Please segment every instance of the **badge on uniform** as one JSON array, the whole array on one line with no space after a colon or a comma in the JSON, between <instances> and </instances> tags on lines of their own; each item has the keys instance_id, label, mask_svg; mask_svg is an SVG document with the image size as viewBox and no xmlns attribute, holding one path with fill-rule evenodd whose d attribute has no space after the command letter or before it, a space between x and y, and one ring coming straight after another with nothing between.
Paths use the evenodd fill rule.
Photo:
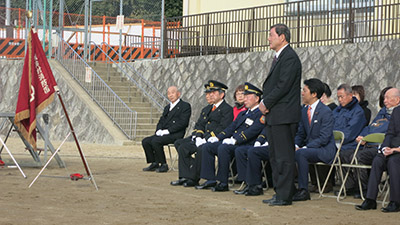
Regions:
<instances>
[{"instance_id":1,"label":"badge on uniform","mask_svg":"<svg viewBox=\"0 0 400 225\"><path fill-rule=\"evenodd\" d=\"M252 119L248 118L245 120L245 124L249 125L250 127L252 125L254 121Z\"/></svg>"},{"instance_id":2,"label":"badge on uniform","mask_svg":"<svg viewBox=\"0 0 400 225\"><path fill-rule=\"evenodd\" d=\"M261 124L265 124L265 117L263 114L260 118L260 122Z\"/></svg>"}]
</instances>

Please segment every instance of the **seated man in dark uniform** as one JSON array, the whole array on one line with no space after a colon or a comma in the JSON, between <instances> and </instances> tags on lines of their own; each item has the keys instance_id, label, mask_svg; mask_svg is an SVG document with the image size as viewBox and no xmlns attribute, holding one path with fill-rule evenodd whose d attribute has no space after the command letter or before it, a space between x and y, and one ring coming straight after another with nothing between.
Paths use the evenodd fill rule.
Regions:
<instances>
[{"instance_id":1,"label":"seated man in dark uniform","mask_svg":"<svg viewBox=\"0 0 400 225\"><path fill-rule=\"evenodd\" d=\"M212 191L229 191L228 184L229 164L234 155L235 150L238 146L247 145L253 145L258 135L264 127L263 115L258 108L261 99L262 91L250 83L245 83L245 105L248 110L241 112L235 120L223 131L215 137L211 137L208 139L208 143L203 146L202 157L202 161L200 177L207 180L203 184L196 186L196 189L204 189L213 187ZM218 173L215 177L215 158L218 154ZM217 180L220 181L217 185Z\"/></svg>"},{"instance_id":2,"label":"seated man in dark uniform","mask_svg":"<svg viewBox=\"0 0 400 225\"><path fill-rule=\"evenodd\" d=\"M201 163L201 154L202 146L206 143L208 138L217 134L227 127L233 121L233 110L231 106L227 104L224 99L225 95L225 90L229 88L221 82L211 80L205 85L206 91L206 97L209 96L210 100L209 105L203 108L197 121L191 136L186 138L175 141L175 148L177 149L179 157L179 179L170 183L174 186L181 185L187 187L191 187L197 185L199 180Z\"/></svg>"},{"instance_id":3,"label":"seated man in dark uniform","mask_svg":"<svg viewBox=\"0 0 400 225\"><path fill-rule=\"evenodd\" d=\"M190 104L180 99L181 92L174 86L170 86L167 91L167 96L171 103L167 105L164 109L163 113L157 125L156 132L153 136L147 137L142 140L142 145L145 152L147 163L152 163L147 167L142 169L144 171L168 172L168 167L165 156L163 146L174 143L178 139L183 137L187 128L191 114L191 108Z\"/></svg>"},{"instance_id":4,"label":"seated man in dark uniform","mask_svg":"<svg viewBox=\"0 0 400 225\"><path fill-rule=\"evenodd\" d=\"M400 108L396 107L393 111L385 137L385 138L382 144L380 153L375 157L373 161L368 184L366 199L361 205L357 205L355 209L364 210L377 209L376 199L379 191L378 187L381 181L382 175L386 169L389 175L390 193L390 202L387 207L380 209L384 212L396 212L400 211L400 140Z\"/></svg>"},{"instance_id":5,"label":"seated man in dark uniform","mask_svg":"<svg viewBox=\"0 0 400 225\"><path fill-rule=\"evenodd\" d=\"M235 154L238 176L238 181L245 181L246 185L242 190L235 190L234 193L249 196L255 196L263 194L262 180L262 161L266 161L269 160L267 136L265 127L257 138L253 146L241 146L235 149ZM269 167L269 173L271 177L271 172ZM267 166L270 167L268 162ZM267 171L268 174L268 168Z\"/></svg>"}]
</instances>

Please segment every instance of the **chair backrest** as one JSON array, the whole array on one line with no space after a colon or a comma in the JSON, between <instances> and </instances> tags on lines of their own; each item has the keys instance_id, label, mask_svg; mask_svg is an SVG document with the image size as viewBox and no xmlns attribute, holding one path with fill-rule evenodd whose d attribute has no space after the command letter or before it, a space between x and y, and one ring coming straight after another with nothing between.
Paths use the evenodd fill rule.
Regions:
<instances>
[{"instance_id":1,"label":"chair backrest","mask_svg":"<svg viewBox=\"0 0 400 225\"><path fill-rule=\"evenodd\" d=\"M364 137L363 137L362 141L368 142L371 143L380 143L380 144L384 141L385 135L384 133L373 133L368 135Z\"/></svg>"},{"instance_id":2,"label":"chair backrest","mask_svg":"<svg viewBox=\"0 0 400 225\"><path fill-rule=\"evenodd\" d=\"M345 136L343 132L341 131L335 130L333 131L335 142L337 142L338 143L337 148L338 148L338 152L339 152L342 146Z\"/></svg>"}]
</instances>

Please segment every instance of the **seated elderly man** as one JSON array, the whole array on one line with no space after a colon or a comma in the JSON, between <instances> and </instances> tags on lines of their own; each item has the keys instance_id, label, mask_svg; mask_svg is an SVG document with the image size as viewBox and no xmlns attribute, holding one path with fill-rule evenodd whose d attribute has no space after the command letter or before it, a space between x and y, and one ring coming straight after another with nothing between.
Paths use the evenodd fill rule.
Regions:
<instances>
[{"instance_id":1,"label":"seated elderly man","mask_svg":"<svg viewBox=\"0 0 400 225\"><path fill-rule=\"evenodd\" d=\"M319 100L324 92L324 84L318 79L312 78L314 79L305 80L302 95L302 99L305 106L302 108L302 114L295 140L296 148L295 156L298 168L298 190L293 197L293 201L303 201L311 199L308 189L308 181L309 163L323 162L330 163L334 158L336 152L335 139L334 141L333 130L334 121L331 109Z\"/></svg>"},{"instance_id":2,"label":"seated elderly man","mask_svg":"<svg viewBox=\"0 0 400 225\"><path fill-rule=\"evenodd\" d=\"M387 207L380 209L384 212L396 212L400 211L400 140L400 108L396 107L393 111L385 137L385 138L381 146L381 152L374 158L368 183L367 195L365 201L360 205L355 206L357 210L364 210L377 209L376 199L379 191L378 187L381 181L382 175L386 169L390 177L389 181L390 185L390 202Z\"/></svg>"},{"instance_id":3,"label":"seated elderly man","mask_svg":"<svg viewBox=\"0 0 400 225\"><path fill-rule=\"evenodd\" d=\"M333 111L334 121L334 130L338 130L343 132L345 137L341 150L341 151L354 150L358 144L354 141L359 135L365 126L366 121L363 109L361 107L358 103L357 97L353 97L352 90L350 86L346 84L341 84L337 89L337 97L340 105Z\"/></svg>"},{"instance_id":4,"label":"seated elderly man","mask_svg":"<svg viewBox=\"0 0 400 225\"><path fill-rule=\"evenodd\" d=\"M387 90L384 96L384 106L378 113L370 125L364 128L361 133L356 139L357 143L361 141L363 137L373 133L386 133L391 115L392 111L396 107L400 104L400 91L396 88L392 88ZM371 143L360 143L365 146L357 152L357 156L356 156L359 164L367 165L371 165L374 158L378 153L378 145ZM355 191L355 195L356 199L361 197L357 190L358 188L358 183L356 175L353 171L350 171L349 176L346 182L346 191L350 193ZM368 180L368 173L367 169L360 169L360 179L362 184L363 192L365 193L367 188ZM344 151L341 156L344 160L341 161L344 163L350 163L353 156L354 151Z\"/></svg>"},{"instance_id":5,"label":"seated elderly man","mask_svg":"<svg viewBox=\"0 0 400 225\"><path fill-rule=\"evenodd\" d=\"M229 191L228 182L229 166L230 162L233 157L236 147L244 145L253 145L257 136L262 130L264 127L264 121L263 116L258 107L261 99L262 91L250 83L245 83L245 105L248 110L239 113L238 117L223 131L215 137L210 137L207 144L204 144L202 154L202 161L200 177L207 180L203 184L196 186L196 189L206 189L212 187L212 191ZM215 177L215 156L218 155L218 173ZM217 180L220 181L217 185Z\"/></svg>"},{"instance_id":6,"label":"seated elderly man","mask_svg":"<svg viewBox=\"0 0 400 225\"><path fill-rule=\"evenodd\" d=\"M260 135L257 137L256 141L253 146L247 145L239 147L235 149L235 155L238 175L237 180L240 181L245 181L246 185L243 189L234 191L235 194L250 196L255 196L263 194L262 180L262 161L269 161L268 144L266 136L266 129L264 128Z\"/></svg>"},{"instance_id":7,"label":"seated elderly man","mask_svg":"<svg viewBox=\"0 0 400 225\"><path fill-rule=\"evenodd\" d=\"M163 113L157 125L156 131L154 136L147 137L142 140L142 145L145 152L147 163L152 163L147 167L142 169L144 171L168 172L168 167L165 156L163 146L174 143L178 139L183 137L187 128L191 114L191 108L190 104L180 99L181 94L176 86L172 86L167 89L167 96L171 103L167 105L164 109Z\"/></svg>"}]
</instances>

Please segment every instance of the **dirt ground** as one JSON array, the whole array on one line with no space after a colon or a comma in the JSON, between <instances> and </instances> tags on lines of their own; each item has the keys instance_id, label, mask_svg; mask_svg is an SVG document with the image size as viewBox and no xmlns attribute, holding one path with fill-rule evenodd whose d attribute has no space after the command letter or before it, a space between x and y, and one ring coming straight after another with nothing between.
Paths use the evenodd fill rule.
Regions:
<instances>
[{"instance_id":1,"label":"dirt ground","mask_svg":"<svg viewBox=\"0 0 400 225\"><path fill-rule=\"evenodd\" d=\"M142 168L147 166L141 146L118 146L87 144L80 144L99 188L97 192L92 183L87 180L73 181L65 177L72 173L85 173L78 151L73 143L66 143L62 146L60 155L66 164L66 168L59 168L54 160L33 185L27 188L42 167L32 167L33 160L29 153L25 151L22 142L18 139L8 139L7 145L28 177L24 179L18 169L5 167L0 168L0 185L2 193L0 199L0 224L213 224L344 224L399 224L400 218L400 213L385 214L377 210L361 212L354 209L354 205L337 203L335 198L323 198L319 199L317 194L312 194L312 201L296 202L292 206L278 207L271 207L262 203L263 199L269 198L274 194L270 188L263 196L250 197L234 195L232 192L214 193L209 190L197 190L193 188L175 187L169 185L170 181L177 179L178 171L171 171L167 173L143 172ZM10 165L12 161L4 149L1 155L6 164ZM362 202L348 197L347 200L357 203ZM58 146L58 142L53 145Z\"/></svg>"}]
</instances>

